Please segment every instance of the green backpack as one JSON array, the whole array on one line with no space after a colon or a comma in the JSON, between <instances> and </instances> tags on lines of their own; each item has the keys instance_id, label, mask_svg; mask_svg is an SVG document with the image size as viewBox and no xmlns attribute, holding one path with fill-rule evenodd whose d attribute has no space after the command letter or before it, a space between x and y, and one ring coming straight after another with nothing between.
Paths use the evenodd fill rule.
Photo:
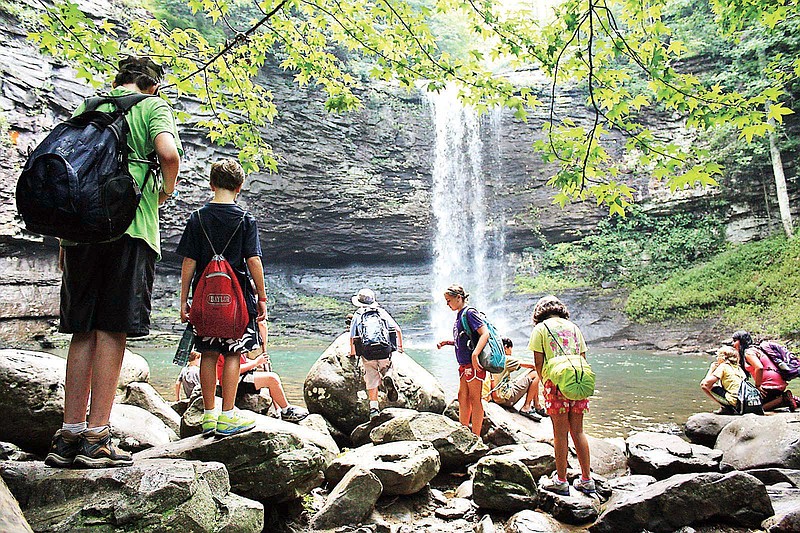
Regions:
<instances>
[{"instance_id":1,"label":"green backpack","mask_svg":"<svg viewBox=\"0 0 800 533\"><path fill-rule=\"evenodd\" d=\"M562 347L558 339L549 329L547 325L543 323L548 332L558 346L562 354L546 360L542 370L543 377L553 382L564 396L571 400L583 400L594 394L595 382L595 375L586 359L579 354L567 354Z\"/></svg>"}]
</instances>

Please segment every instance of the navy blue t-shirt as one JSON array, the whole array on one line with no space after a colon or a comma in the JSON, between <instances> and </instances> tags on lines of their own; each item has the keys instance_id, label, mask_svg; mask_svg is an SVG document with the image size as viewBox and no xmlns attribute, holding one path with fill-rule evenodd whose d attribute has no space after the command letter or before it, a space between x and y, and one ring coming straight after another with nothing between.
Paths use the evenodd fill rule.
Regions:
<instances>
[{"instance_id":1,"label":"navy blue t-shirt","mask_svg":"<svg viewBox=\"0 0 800 533\"><path fill-rule=\"evenodd\" d=\"M257 298L246 264L248 258L262 255L257 225L254 217L235 204L209 203L191 214L176 251L179 255L198 261L192 283L193 294L200 277L213 255L210 239L216 252L220 253L225 249L223 254L235 272L245 295L249 315L253 317L257 316ZM241 220L242 224L236 229ZM203 231L204 227L208 238ZM225 247L230 238L230 243Z\"/></svg>"}]
</instances>

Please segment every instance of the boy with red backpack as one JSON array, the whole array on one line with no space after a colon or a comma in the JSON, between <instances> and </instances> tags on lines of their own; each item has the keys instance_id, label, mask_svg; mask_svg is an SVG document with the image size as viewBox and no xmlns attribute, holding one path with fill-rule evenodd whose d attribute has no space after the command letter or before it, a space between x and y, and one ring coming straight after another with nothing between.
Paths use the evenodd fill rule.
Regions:
<instances>
[{"instance_id":1,"label":"boy with red backpack","mask_svg":"<svg viewBox=\"0 0 800 533\"><path fill-rule=\"evenodd\" d=\"M234 203L245 179L244 169L234 160L226 159L212 164L210 175L210 185L215 197L202 208L191 214L176 251L184 257L181 275L181 321L192 323L196 333L195 349L201 352L200 378L204 409L202 432L204 436L228 436L252 429L255 421L233 409L239 379L240 355L248 353L261 345L258 322L266 317L266 296L258 228L254 217ZM215 407L216 365L219 354L226 358L221 381L222 391L222 410L218 415ZM192 287L193 301L189 303L189 288Z\"/></svg>"}]
</instances>

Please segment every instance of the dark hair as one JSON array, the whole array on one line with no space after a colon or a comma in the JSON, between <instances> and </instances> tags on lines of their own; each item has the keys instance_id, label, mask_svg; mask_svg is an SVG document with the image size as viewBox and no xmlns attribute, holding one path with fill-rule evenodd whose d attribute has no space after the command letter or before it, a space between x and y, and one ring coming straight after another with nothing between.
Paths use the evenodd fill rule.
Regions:
<instances>
[{"instance_id":1,"label":"dark hair","mask_svg":"<svg viewBox=\"0 0 800 533\"><path fill-rule=\"evenodd\" d=\"M532 320L534 325L542 322L553 315L564 319L569 319L570 314L567 308L559 299L551 295L543 297L535 304L532 316Z\"/></svg>"},{"instance_id":2,"label":"dark hair","mask_svg":"<svg viewBox=\"0 0 800 533\"><path fill-rule=\"evenodd\" d=\"M210 174L210 182L212 186L232 191L236 191L244 183L245 174L241 165L235 159L224 159L212 164Z\"/></svg>"},{"instance_id":3,"label":"dark hair","mask_svg":"<svg viewBox=\"0 0 800 533\"><path fill-rule=\"evenodd\" d=\"M502 339L502 343L505 349L506 348L513 348L513 342L510 338L506 337L503 337Z\"/></svg>"},{"instance_id":4,"label":"dark hair","mask_svg":"<svg viewBox=\"0 0 800 533\"><path fill-rule=\"evenodd\" d=\"M753 343L753 339L749 332L742 330L738 330L732 334L732 341L739 341L739 365L744 370L746 375L750 376L745 367L745 352Z\"/></svg>"},{"instance_id":5,"label":"dark hair","mask_svg":"<svg viewBox=\"0 0 800 533\"><path fill-rule=\"evenodd\" d=\"M158 84L162 80L164 73L162 66L155 63L148 57L127 56L126 58L119 61L118 65L119 71L114 80L114 85L117 86L133 83L141 90L146 90L153 86Z\"/></svg>"},{"instance_id":6,"label":"dark hair","mask_svg":"<svg viewBox=\"0 0 800 533\"><path fill-rule=\"evenodd\" d=\"M465 300L470 296L461 285L456 284L452 284L445 290L445 294L452 296L461 297Z\"/></svg>"}]
</instances>

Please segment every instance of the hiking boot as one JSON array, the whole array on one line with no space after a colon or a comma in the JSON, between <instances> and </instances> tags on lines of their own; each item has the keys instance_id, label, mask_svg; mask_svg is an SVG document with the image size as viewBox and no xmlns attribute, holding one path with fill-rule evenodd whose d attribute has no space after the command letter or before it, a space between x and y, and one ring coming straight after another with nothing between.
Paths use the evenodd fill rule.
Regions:
<instances>
[{"instance_id":1,"label":"hiking boot","mask_svg":"<svg viewBox=\"0 0 800 533\"><path fill-rule=\"evenodd\" d=\"M396 385L392 376L388 374L383 377L382 382L386 391L387 400L390 402L396 402L398 399L398 391Z\"/></svg>"},{"instance_id":2,"label":"hiking boot","mask_svg":"<svg viewBox=\"0 0 800 533\"><path fill-rule=\"evenodd\" d=\"M81 447L81 435L77 434L61 429L59 429L52 438L50 450L44 461L46 465L53 467L68 467L72 465L77 454Z\"/></svg>"},{"instance_id":3,"label":"hiking boot","mask_svg":"<svg viewBox=\"0 0 800 533\"><path fill-rule=\"evenodd\" d=\"M243 416L236 410L231 418L221 413L217 419L215 435L219 437L229 436L249 431L255 427L255 421Z\"/></svg>"},{"instance_id":4,"label":"hiking boot","mask_svg":"<svg viewBox=\"0 0 800 533\"><path fill-rule=\"evenodd\" d=\"M563 496L570 496L569 483L566 481L560 481L558 480L556 472L554 472L551 478L546 482L542 486L543 489L556 494Z\"/></svg>"},{"instance_id":5,"label":"hiking boot","mask_svg":"<svg viewBox=\"0 0 800 533\"><path fill-rule=\"evenodd\" d=\"M214 413L203 414L202 423L201 421L202 434L204 437L208 437L213 436L216 430L217 424L218 415Z\"/></svg>"},{"instance_id":6,"label":"hiking boot","mask_svg":"<svg viewBox=\"0 0 800 533\"><path fill-rule=\"evenodd\" d=\"M119 450L112 444L110 428L107 426L100 430L86 430L81 434L80 449L75 457L73 464L78 467L95 468L122 467L133 465L132 455Z\"/></svg>"},{"instance_id":7,"label":"hiking boot","mask_svg":"<svg viewBox=\"0 0 800 533\"><path fill-rule=\"evenodd\" d=\"M307 410L301 407L295 406L288 406L286 412L281 412L281 419L288 422L296 423L306 418L310 414Z\"/></svg>"},{"instance_id":8,"label":"hiking boot","mask_svg":"<svg viewBox=\"0 0 800 533\"><path fill-rule=\"evenodd\" d=\"M540 415L536 412L532 410L524 411L526 410L522 410L518 411L519 414L536 422L540 422L542 419L541 415Z\"/></svg>"},{"instance_id":9,"label":"hiking boot","mask_svg":"<svg viewBox=\"0 0 800 533\"><path fill-rule=\"evenodd\" d=\"M592 495L596 494L596 486L594 480L590 479L585 481L578 477L573 482L573 487L577 490L583 493L588 495Z\"/></svg>"},{"instance_id":10,"label":"hiking boot","mask_svg":"<svg viewBox=\"0 0 800 533\"><path fill-rule=\"evenodd\" d=\"M540 417L545 418L549 417L549 416L544 408L538 407L540 408L534 408L533 411L534 412L540 415Z\"/></svg>"},{"instance_id":11,"label":"hiking boot","mask_svg":"<svg viewBox=\"0 0 800 533\"><path fill-rule=\"evenodd\" d=\"M376 408L370 408L369 412L369 416L370 420L372 420L376 418L380 415L380 410Z\"/></svg>"}]
</instances>

